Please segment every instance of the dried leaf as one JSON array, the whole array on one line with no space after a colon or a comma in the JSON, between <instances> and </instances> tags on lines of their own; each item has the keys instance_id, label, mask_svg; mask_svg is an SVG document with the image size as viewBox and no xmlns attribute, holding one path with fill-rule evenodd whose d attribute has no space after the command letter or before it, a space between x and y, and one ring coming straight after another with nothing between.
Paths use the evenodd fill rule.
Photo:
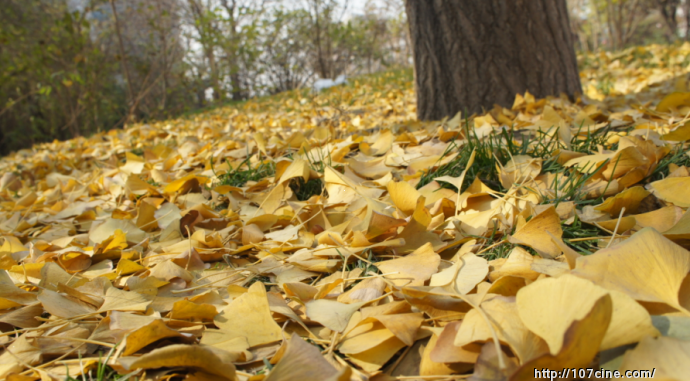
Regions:
<instances>
[{"instance_id":1,"label":"dried leaf","mask_svg":"<svg viewBox=\"0 0 690 381\"><path fill-rule=\"evenodd\" d=\"M237 337L245 337L251 346L266 344L278 341L282 338L282 333L280 328L272 318L264 285L259 282L255 282L248 290L248 292L236 298L217 315L214 319L215 324L228 335L228 338Z\"/></svg>"},{"instance_id":2,"label":"dried leaf","mask_svg":"<svg viewBox=\"0 0 690 381\"><path fill-rule=\"evenodd\" d=\"M200 370L213 375L218 379L225 380L235 380L235 367L232 363L226 362L220 358L212 351L201 346L195 345L190 345L178 344L156 349L140 357L133 358L131 357L120 358L119 361L127 370L142 369L156 369L166 367L187 367Z\"/></svg>"},{"instance_id":3,"label":"dried leaf","mask_svg":"<svg viewBox=\"0 0 690 381\"><path fill-rule=\"evenodd\" d=\"M346 367L339 371L324 358L316 347L307 343L297 335L293 334L288 343L287 348L281 359L271 371L265 381L278 380L313 380L320 379L322 380L345 381L350 379L351 369Z\"/></svg>"},{"instance_id":4,"label":"dried leaf","mask_svg":"<svg viewBox=\"0 0 690 381\"><path fill-rule=\"evenodd\" d=\"M594 254L578 258L574 274L590 280L596 284L610 290L620 291L639 301L667 303L671 307L683 310L679 303L678 294L682 283L686 275L690 270L690 253L666 238L652 228L644 228L620 244L598 251ZM645 279L644 283L640 283L639 279Z\"/></svg>"}]
</instances>

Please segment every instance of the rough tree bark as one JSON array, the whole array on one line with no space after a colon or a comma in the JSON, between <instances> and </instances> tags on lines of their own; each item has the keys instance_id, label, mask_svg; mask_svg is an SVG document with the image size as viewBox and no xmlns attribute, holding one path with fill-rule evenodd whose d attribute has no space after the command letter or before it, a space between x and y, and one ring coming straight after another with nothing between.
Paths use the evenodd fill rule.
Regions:
<instances>
[{"instance_id":1,"label":"rough tree bark","mask_svg":"<svg viewBox=\"0 0 690 381\"><path fill-rule=\"evenodd\" d=\"M417 112L419 120L438 120L461 111L472 113L492 108L495 103L510 108L517 93L528 91L538 97L563 93L571 97L581 92L581 87L565 0L405 0L413 51L417 97Z\"/></svg>"}]
</instances>

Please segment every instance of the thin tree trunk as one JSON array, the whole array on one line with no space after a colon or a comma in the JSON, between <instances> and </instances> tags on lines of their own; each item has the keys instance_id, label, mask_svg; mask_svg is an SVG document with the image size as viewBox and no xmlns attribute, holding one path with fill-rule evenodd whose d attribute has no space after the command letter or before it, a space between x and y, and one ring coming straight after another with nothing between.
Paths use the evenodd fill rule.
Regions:
<instances>
[{"instance_id":1,"label":"thin tree trunk","mask_svg":"<svg viewBox=\"0 0 690 381\"><path fill-rule=\"evenodd\" d=\"M680 0L656 0L657 6L668 29L666 34L668 42L673 42L678 36L678 23L676 17L678 8L680 4Z\"/></svg>"},{"instance_id":2,"label":"thin tree trunk","mask_svg":"<svg viewBox=\"0 0 690 381\"><path fill-rule=\"evenodd\" d=\"M206 55L209 63L209 67L211 72L211 76L213 92L213 100L217 101L221 100L223 94L222 94L221 90L219 77L216 60L215 59L215 54L213 50L213 46L209 46L206 50Z\"/></svg>"},{"instance_id":3,"label":"thin tree trunk","mask_svg":"<svg viewBox=\"0 0 690 381\"><path fill-rule=\"evenodd\" d=\"M237 101L244 99L244 93L240 77L238 61L238 46L240 38L237 26L237 19L238 15L236 15L237 5L234 0L230 3L226 0L221 0L221 4L225 9L228 15L230 42L229 48L226 43L225 49L230 69L230 77L232 89L232 100Z\"/></svg>"},{"instance_id":4,"label":"thin tree trunk","mask_svg":"<svg viewBox=\"0 0 690 381\"><path fill-rule=\"evenodd\" d=\"M202 3L197 3L196 0L188 0L189 5L195 20L195 26L199 35L201 44L209 66L211 81L211 86L213 89L213 100L218 101L225 97L221 89L220 78L215 56L213 39L208 31L214 28L209 24L213 21L207 21L204 14L207 10L203 8Z\"/></svg>"},{"instance_id":5,"label":"thin tree trunk","mask_svg":"<svg viewBox=\"0 0 690 381\"><path fill-rule=\"evenodd\" d=\"M319 70L319 74L321 78L330 78L329 71L326 67L322 45L321 38L320 12L318 5L318 2L314 1L314 20L315 36L315 40L317 47L317 57Z\"/></svg>"},{"instance_id":6,"label":"thin tree trunk","mask_svg":"<svg viewBox=\"0 0 690 381\"><path fill-rule=\"evenodd\" d=\"M417 113L420 120L435 120L454 115L460 111L474 113L491 108L495 104L510 108L517 93L528 91L538 97L563 93L571 97L581 92L581 87L565 0L405 0L413 51L418 102Z\"/></svg>"},{"instance_id":7,"label":"thin tree trunk","mask_svg":"<svg viewBox=\"0 0 690 381\"><path fill-rule=\"evenodd\" d=\"M132 86L132 82L127 63L123 40L119 23L119 19L117 15L117 12L114 0L110 0L111 9L112 9L115 26L118 42L119 49L121 58L121 64L125 77L127 83L129 102L128 102L130 106L126 117L126 121L130 121L132 117L136 112L136 108L134 100L134 92Z\"/></svg>"},{"instance_id":8,"label":"thin tree trunk","mask_svg":"<svg viewBox=\"0 0 690 381\"><path fill-rule=\"evenodd\" d=\"M685 0L683 3L683 11L685 18L685 36L684 36L686 40L690 40L690 0Z\"/></svg>"},{"instance_id":9,"label":"thin tree trunk","mask_svg":"<svg viewBox=\"0 0 690 381\"><path fill-rule=\"evenodd\" d=\"M232 73L230 76L231 83L232 89L232 99L235 101L239 101L244 99L245 98L241 80L240 75L239 73Z\"/></svg>"}]
</instances>

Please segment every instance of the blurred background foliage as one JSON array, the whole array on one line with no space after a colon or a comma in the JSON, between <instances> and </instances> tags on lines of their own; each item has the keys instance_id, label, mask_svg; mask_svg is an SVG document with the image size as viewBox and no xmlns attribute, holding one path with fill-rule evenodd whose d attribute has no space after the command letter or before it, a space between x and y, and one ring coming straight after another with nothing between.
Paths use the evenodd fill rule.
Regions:
<instances>
[{"instance_id":1,"label":"blurred background foliage","mask_svg":"<svg viewBox=\"0 0 690 381\"><path fill-rule=\"evenodd\" d=\"M129 123L161 119L215 106L309 86L317 79L366 74L412 65L403 0L141 0L4 0L0 12L0 155L36 144L121 127ZM617 50L633 45L656 43L674 43L690 38L690 0L568 0L572 33L579 51Z\"/></svg>"}]
</instances>

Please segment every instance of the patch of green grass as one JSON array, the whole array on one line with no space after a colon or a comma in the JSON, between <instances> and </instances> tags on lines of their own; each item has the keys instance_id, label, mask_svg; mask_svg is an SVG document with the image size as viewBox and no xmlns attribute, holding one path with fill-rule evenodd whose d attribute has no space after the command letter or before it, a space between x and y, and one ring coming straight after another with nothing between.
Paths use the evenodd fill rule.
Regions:
<instances>
[{"instance_id":1,"label":"patch of green grass","mask_svg":"<svg viewBox=\"0 0 690 381\"><path fill-rule=\"evenodd\" d=\"M463 182L463 188L469 185L478 177L489 186L500 191L505 191L501 185L498 175L497 164L503 165L509 162L512 157L519 155L527 155L531 157L544 159L543 171L553 173L562 172L566 169L558 163L556 153L558 149L565 148L558 138L558 131L547 133L541 130L526 134L513 133L511 129L504 129L494 132L480 140L474 131L469 128L469 121L465 120L465 126L466 144L460 145L455 141L451 142L439 161L456 151L460 154L449 163L427 171L422 177L418 185L418 189L432 181L437 177L446 176L458 177L465 169L469 161L472 151L476 150L474 163L469 169ZM587 133L584 138L573 137L571 141L571 149L577 152L592 153L598 145L605 141L606 132L602 130ZM445 183L441 186L456 189L451 185Z\"/></svg>"},{"instance_id":2,"label":"patch of green grass","mask_svg":"<svg viewBox=\"0 0 690 381\"><path fill-rule=\"evenodd\" d=\"M291 180L289 185L299 201L304 201L309 200L312 196L319 195L323 192L324 184L321 178L311 179L309 181L305 182L303 178L299 177Z\"/></svg>"},{"instance_id":3,"label":"patch of green grass","mask_svg":"<svg viewBox=\"0 0 690 381\"><path fill-rule=\"evenodd\" d=\"M686 147L682 144L681 144L676 147L668 154L664 158L660 160L658 164L651 174L643 181L651 182L660 180L668 176L670 172L669 165L674 164L680 166L685 166L690 167L690 156L687 155L690 153L690 146Z\"/></svg>"},{"instance_id":4,"label":"patch of green grass","mask_svg":"<svg viewBox=\"0 0 690 381\"><path fill-rule=\"evenodd\" d=\"M550 184L550 188L555 190L554 197L544 197L541 204L555 204L557 207L561 202L572 201L577 205L586 204L593 204L601 201L598 199L585 200L586 195L582 190L583 186L600 170L610 162L607 160L598 166L590 173L586 173L597 164L595 163L587 163L579 171L574 168L563 168L561 173L565 176L559 181L558 176L554 177L552 184Z\"/></svg>"},{"instance_id":5,"label":"patch of green grass","mask_svg":"<svg viewBox=\"0 0 690 381\"><path fill-rule=\"evenodd\" d=\"M503 242L487 251L482 254L483 257L488 261L489 261L501 258L507 258L511 252L517 245L511 243L507 241L503 241Z\"/></svg>"},{"instance_id":6,"label":"patch of green grass","mask_svg":"<svg viewBox=\"0 0 690 381\"><path fill-rule=\"evenodd\" d=\"M113 347L109 352L104 360L98 362L96 369L89 370L87 373L80 375L75 378L68 374L64 381L125 381L130 380L134 381L138 378L132 378L138 371L133 372L125 375L120 375L107 364L114 353L116 347Z\"/></svg>"},{"instance_id":7,"label":"patch of green grass","mask_svg":"<svg viewBox=\"0 0 690 381\"><path fill-rule=\"evenodd\" d=\"M362 269L362 276L364 276L371 271L375 273L379 273L379 269L373 264L381 260L375 256L371 249L367 249L358 255L363 258L367 258L367 262L361 259L357 259L356 261L351 263L346 266L346 270L349 271L356 270L354 269L358 268Z\"/></svg>"},{"instance_id":8,"label":"patch of green grass","mask_svg":"<svg viewBox=\"0 0 690 381\"><path fill-rule=\"evenodd\" d=\"M226 173L218 176L221 185L228 185L236 187L242 187L249 181L259 181L267 177L271 177L275 175L275 166L273 162L261 162L257 167L252 168L249 161L251 157L247 157L237 168L232 169ZM246 169L242 169L244 165Z\"/></svg>"},{"instance_id":9,"label":"patch of green grass","mask_svg":"<svg viewBox=\"0 0 690 381\"><path fill-rule=\"evenodd\" d=\"M153 179L152 178L147 180L147 183L155 187L159 187L163 184L161 184L157 182Z\"/></svg>"},{"instance_id":10,"label":"patch of green grass","mask_svg":"<svg viewBox=\"0 0 690 381\"><path fill-rule=\"evenodd\" d=\"M613 88L614 86L614 81L611 74L610 73L606 73L605 75L601 77L601 80L597 82L595 86L600 92L606 96L608 96Z\"/></svg>"},{"instance_id":11,"label":"patch of green grass","mask_svg":"<svg viewBox=\"0 0 690 381\"><path fill-rule=\"evenodd\" d=\"M574 168L567 168L558 163L558 157L555 153L555 148L550 144L543 149L530 152L530 156L543 158L542 169L542 173L550 173L563 176L560 180L557 175L549 186L556 191L554 197L546 197L541 204L557 204L567 201L574 201L577 205L586 204L597 203L601 202L603 196L598 199L592 200L585 200L586 195L581 191L586 182L591 178L602 168L610 162L608 160L601 164L595 168L596 163L586 163L578 169ZM582 126L571 140L570 145L570 150L576 152L591 154L597 153L598 147L604 145L607 139L606 135L608 131L608 127L594 131L587 130L587 134L581 137ZM615 146L610 148L615 150Z\"/></svg>"},{"instance_id":12,"label":"patch of green grass","mask_svg":"<svg viewBox=\"0 0 690 381\"><path fill-rule=\"evenodd\" d=\"M332 160L329 151L327 156L322 156L319 149L319 156L310 155L308 151L303 150L303 154L307 159L312 170L321 174L324 174L325 168L328 166L332 166Z\"/></svg>"},{"instance_id":13,"label":"patch of green grass","mask_svg":"<svg viewBox=\"0 0 690 381\"><path fill-rule=\"evenodd\" d=\"M322 194L324 190L325 185L322 178L312 178L305 182L303 178L295 178L290 181L289 185L299 201L304 201L308 200L313 196ZM328 156L315 156L304 149L302 154L308 162L311 169L323 176L326 167L332 165L331 157L329 152ZM293 155L291 154L287 156L291 159L293 159Z\"/></svg>"},{"instance_id":14,"label":"patch of green grass","mask_svg":"<svg viewBox=\"0 0 690 381\"><path fill-rule=\"evenodd\" d=\"M465 145L459 145L456 140L452 141L441 156L439 161L458 150L458 155L448 163L426 171L417 185L417 189L421 188L438 178L444 176L459 177L467 166L473 151L476 151L473 164L468 170L463 182L463 188L468 186L478 177L491 188L504 191L500 183L496 169L497 159L501 161L501 165L510 159L507 148L508 144L503 141L505 135L499 134L492 134L483 139L479 139L474 131L470 131L466 120L466 134L468 138ZM441 186L455 189L455 187L444 182Z\"/></svg>"},{"instance_id":15,"label":"patch of green grass","mask_svg":"<svg viewBox=\"0 0 690 381\"><path fill-rule=\"evenodd\" d=\"M249 279L243 286L243 287L248 288L252 285L257 282L259 282L263 283L267 291L271 290L270 289L270 285L266 283L271 283L271 281L269 277L262 275L255 275Z\"/></svg>"},{"instance_id":16,"label":"patch of green grass","mask_svg":"<svg viewBox=\"0 0 690 381\"><path fill-rule=\"evenodd\" d=\"M608 139L607 135L610 130L610 125L594 131L588 128L586 129L587 133L585 136L579 136L585 127L581 124L577 133L572 137L570 150L581 153L592 154L598 151L598 146L604 146ZM609 149L615 150L617 145L612 145Z\"/></svg>"},{"instance_id":17,"label":"patch of green grass","mask_svg":"<svg viewBox=\"0 0 690 381\"><path fill-rule=\"evenodd\" d=\"M487 237L481 236L470 236L483 243L482 244L478 251L482 257L489 261L496 259L508 257L513 248L518 246L507 241L506 236L507 232L498 232L498 225L494 225L491 235Z\"/></svg>"},{"instance_id":18,"label":"patch of green grass","mask_svg":"<svg viewBox=\"0 0 690 381\"><path fill-rule=\"evenodd\" d=\"M371 276L371 273L378 274L381 272L375 264L386 259L382 258L376 256L371 249L366 249L361 254L357 254L360 258L353 256L349 259L356 258L356 260L349 263L345 266L345 271L352 271L356 269L361 269L360 278L366 278ZM359 279L351 282L346 289L347 291L362 281L364 279ZM345 258L341 252L336 249L342 260L345 261ZM366 260L360 259L361 258L366 258Z\"/></svg>"},{"instance_id":19,"label":"patch of green grass","mask_svg":"<svg viewBox=\"0 0 690 381\"><path fill-rule=\"evenodd\" d=\"M599 249L596 245L597 240L580 240L582 239L600 236L601 232L596 226L590 225L582 222L576 215L573 223L569 225L562 224L563 235L562 237L564 242L581 254L586 255L592 254Z\"/></svg>"},{"instance_id":20,"label":"patch of green grass","mask_svg":"<svg viewBox=\"0 0 690 381\"><path fill-rule=\"evenodd\" d=\"M99 363L95 374L93 374L93 370L84 375L80 376L76 378L69 376L64 381L115 381L136 380L136 378L130 378L133 376L119 374L109 366L103 363Z\"/></svg>"}]
</instances>

